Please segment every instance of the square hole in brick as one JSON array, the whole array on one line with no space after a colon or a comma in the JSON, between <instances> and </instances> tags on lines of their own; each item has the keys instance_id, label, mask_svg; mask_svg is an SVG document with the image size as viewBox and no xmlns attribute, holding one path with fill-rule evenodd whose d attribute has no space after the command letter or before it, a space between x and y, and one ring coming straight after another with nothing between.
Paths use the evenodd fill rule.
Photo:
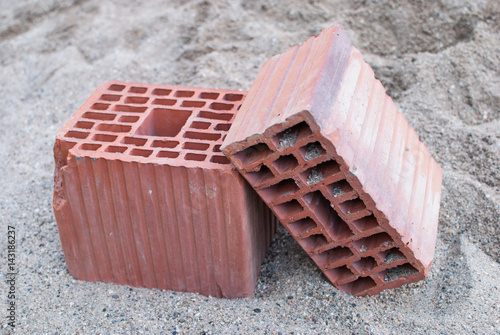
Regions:
<instances>
[{"instance_id":1,"label":"square hole in brick","mask_svg":"<svg viewBox=\"0 0 500 335\"><path fill-rule=\"evenodd\" d=\"M170 148L175 148L179 143L178 141L160 140L154 140L152 143L151 147Z\"/></svg>"},{"instance_id":2,"label":"square hole in brick","mask_svg":"<svg viewBox=\"0 0 500 335\"><path fill-rule=\"evenodd\" d=\"M229 131L229 130L231 126L231 124L229 123L220 123L216 125L214 129L218 131Z\"/></svg>"},{"instance_id":3,"label":"square hole in brick","mask_svg":"<svg viewBox=\"0 0 500 335\"><path fill-rule=\"evenodd\" d=\"M182 108L183 107L190 108L199 108L203 107L206 103L207 102L201 101L194 101L186 100L181 103Z\"/></svg>"},{"instance_id":4,"label":"square hole in brick","mask_svg":"<svg viewBox=\"0 0 500 335\"><path fill-rule=\"evenodd\" d=\"M288 155L282 156L276 160L272 163L275 169L280 173L285 173L294 170L299 164L297 160L293 155L294 154L290 154Z\"/></svg>"},{"instance_id":5,"label":"square hole in brick","mask_svg":"<svg viewBox=\"0 0 500 335\"><path fill-rule=\"evenodd\" d=\"M355 241L353 244L354 248L361 253L369 251L376 249L386 249L394 247L394 242L390 236L386 233L380 233Z\"/></svg>"},{"instance_id":6,"label":"square hole in brick","mask_svg":"<svg viewBox=\"0 0 500 335\"><path fill-rule=\"evenodd\" d=\"M93 122L84 121L80 121L76 123L74 127L77 128L84 129L88 129L92 128L95 123Z\"/></svg>"},{"instance_id":7,"label":"square hole in brick","mask_svg":"<svg viewBox=\"0 0 500 335\"><path fill-rule=\"evenodd\" d=\"M132 86L129 90L130 93L133 93L142 94L146 93L147 89L148 88L144 87Z\"/></svg>"},{"instance_id":8,"label":"square hole in brick","mask_svg":"<svg viewBox=\"0 0 500 335\"><path fill-rule=\"evenodd\" d=\"M213 149L213 153L214 152L218 153L222 151L220 149L221 145L219 143L218 145L214 145Z\"/></svg>"},{"instance_id":9,"label":"square hole in brick","mask_svg":"<svg viewBox=\"0 0 500 335\"><path fill-rule=\"evenodd\" d=\"M144 113L147 109L147 107L140 106L122 105L115 105L113 109L113 110L118 112L135 113Z\"/></svg>"},{"instance_id":10,"label":"square hole in brick","mask_svg":"<svg viewBox=\"0 0 500 335\"><path fill-rule=\"evenodd\" d=\"M354 275L350 269L345 266L341 266L341 267L334 268L326 271L324 273L329 280L334 283L336 283L346 281L354 277Z\"/></svg>"},{"instance_id":11,"label":"square hole in brick","mask_svg":"<svg viewBox=\"0 0 500 335\"><path fill-rule=\"evenodd\" d=\"M263 183L264 183L274 178L274 175L270 169L265 165L261 165L258 170L250 172L247 172L245 176L249 182L253 187L257 187Z\"/></svg>"},{"instance_id":12,"label":"square hole in brick","mask_svg":"<svg viewBox=\"0 0 500 335\"><path fill-rule=\"evenodd\" d=\"M316 223L310 217L306 217L297 221L292 222L288 224L287 225L292 234L297 237L298 235L299 237L303 234L308 232L313 229L317 227Z\"/></svg>"},{"instance_id":13,"label":"square hole in brick","mask_svg":"<svg viewBox=\"0 0 500 335\"><path fill-rule=\"evenodd\" d=\"M82 115L83 118L95 120L104 120L109 121L114 120L114 119L116 116L116 114L103 113L91 112L87 112Z\"/></svg>"},{"instance_id":14,"label":"square hole in brick","mask_svg":"<svg viewBox=\"0 0 500 335\"><path fill-rule=\"evenodd\" d=\"M216 100L220 94L215 92L202 92L201 94L200 92L199 98L203 99L212 100Z\"/></svg>"},{"instance_id":15,"label":"square hole in brick","mask_svg":"<svg viewBox=\"0 0 500 335\"><path fill-rule=\"evenodd\" d=\"M200 132L187 131L184 135L185 138L210 141L215 141L221 138L221 134L216 133Z\"/></svg>"},{"instance_id":16,"label":"square hole in brick","mask_svg":"<svg viewBox=\"0 0 500 335\"><path fill-rule=\"evenodd\" d=\"M127 149L127 147L123 146L108 146L105 151L111 153L122 153L126 151Z\"/></svg>"},{"instance_id":17,"label":"square hole in brick","mask_svg":"<svg viewBox=\"0 0 500 335\"><path fill-rule=\"evenodd\" d=\"M122 95L107 94L103 94L99 99L99 100L106 101L111 101L115 102L120 100L121 96Z\"/></svg>"},{"instance_id":18,"label":"square hole in brick","mask_svg":"<svg viewBox=\"0 0 500 335\"><path fill-rule=\"evenodd\" d=\"M229 93L228 93L224 95L223 100L235 102L235 101L239 101L243 99L243 94Z\"/></svg>"},{"instance_id":19,"label":"square hole in brick","mask_svg":"<svg viewBox=\"0 0 500 335\"><path fill-rule=\"evenodd\" d=\"M376 286L376 284L374 280L370 277L361 277L356 280L346 284L340 286L339 289L344 292L349 293L353 295L358 295L366 293L368 290Z\"/></svg>"},{"instance_id":20,"label":"square hole in brick","mask_svg":"<svg viewBox=\"0 0 500 335\"><path fill-rule=\"evenodd\" d=\"M256 162L260 162L264 160L268 156L272 153L268 146L264 143L259 143L240 151L233 154L234 159L240 168L247 166Z\"/></svg>"},{"instance_id":21,"label":"square hole in brick","mask_svg":"<svg viewBox=\"0 0 500 335\"><path fill-rule=\"evenodd\" d=\"M163 89L157 88L152 91L153 96L154 95L161 96L165 96L169 95L172 91L171 89Z\"/></svg>"},{"instance_id":22,"label":"square hole in brick","mask_svg":"<svg viewBox=\"0 0 500 335\"><path fill-rule=\"evenodd\" d=\"M226 121L230 121L233 116L233 114L229 113L218 113L206 111L200 111L200 112L197 117L209 119Z\"/></svg>"},{"instance_id":23,"label":"square hole in brick","mask_svg":"<svg viewBox=\"0 0 500 335\"><path fill-rule=\"evenodd\" d=\"M272 140L277 148L281 150L291 147L295 146L296 142L302 140L312 134L312 132L310 128L305 121L302 122L283 131L274 136Z\"/></svg>"},{"instance_id":24,"label":"square hole in brick","mask_svg":"<svg viewBox=\"0 0 500 335\"><path fill-rule=\"evenodd\" d=\"M328 267L331 265L345 260L353 255L352 251L347 247L335 247L335 248L324 251L314 256L315 260L320 267Z\"/></svg>"},{"instance_id":25,"label":"square hole in brick","mask_svg":"<svg viewBox=\"0 0 500 335\"><path fill-rule=\"evenodd\" d=\"M133 149L130 151L130 155L136 156L149 157L153 152L153 150L139 149L135 148L137 149Z\"/></svg>"},{"instance_id":26,"label":"square hole in brick","mask_svg":"<svg viewBox=\"0 0 500 335\"><path fill-rule=\"evenodd\" d=\"M64 136L67 138L72 138L83 139L87 138L90 133L89 132L85 132L72 130L70 131L68 131Z\"/></svg>"},{"instance_id":27,"label":"square hole in brick","mask_svg":"<svg viewBox=\"0 0 500 335\"><path fill-rule=\"evenodd\" d=\"M348 184L347 180L344 179L333 183L326 186L327 191L330 196L334 198L341 196L352 191L353 191L353 189L349 183Z\"/></svg>"},{"instance_id":28,"label":"square hole in brick","mask_svg":"<svg viewBox=\"0 0 500 335\"><path fill-rule=\"evenodd\" d=\"M288 202L278 205L274 207L275 212L280 219L284 221L290 217L303 211L302 205L295 199Z\"/></svg>"},{"instance_id":29,"label":"square hole in brick","mask_svg":"<svg viewBox=\"0 0 500 335\"><path fill-rule=\"evenodd\" d=\"M192 97L194 95L194 91L183 90L179 90L174 93L175 98L176 97L181 97L185 98Z\"/></svg>"},{"instance_id":30,"label":"square hole in brick","mask_svg":"<svg viewBox=\"0 0 500 335\"><path fill-rule=\"evenodd\" d=\"M357 213L365 209L366 209L366 207L363 202L360 198L356 198L356 199L346 201L340 204L339 205L341 211L346 215L356 214Z\"/></svg>"},{"instance_id":31,"label":"square hole in brick","mask_svg":"<svg viewBox=\"0 0 500 335\"><path fill-rule=\"evenodd\" d=\"M352 264L353 268L354 267L358 273L362 274L366 272L370 272L371 270L377 266L377 264L376 260L372 257L364 257L357 261Z\"/></svg>"},{"instance_id":32,"label":"square hole in brick","mask_svg":"<svg viewBox=\"0 0 500 335\"><path fill-rule=\"evenodd\" d=\"M115 84L113 84L108 87L108 90L112 91L116 91L117 92L122 91L125 87L125 85Z\"/></svg>"},{"instance_id":33,"label":"square hole in brick","mask_svg":"<svg viewBox=\"0 0 500 335\"><path fill-rule=\"evenodd\" d=\"M157 157L162 158L177 158L179 156L179 152L167 151L160 151L159 153L158 151Z\"/></svg>"},{"instance_id":34,"label":"square hole in brick","mask_svg":"<svg viewBox=\"0 0 500 335\"><path fill-rule=\"evenodd\" d=\"M378 254L379 258L381 259L387 264L393 263L393 262L401 260L406 259L406 258L402 252L397 248L393 248L389 250L382 252Z\"/></svg>"},{"instance_id":35,"label":"square hole in brick","mask_svg":"<svg viewBox=\"0 0 500 335\"><path fill-rule=\"evenodd\" d=\"M106 142L113 142L117 137L116 135L100 134L95 134L92 139L95 141Z\"/></svg>"},{"instance_id":36,"label":"square hole in brick","mask_svg":"<svg viewBox=\"0 0 500 335\"><path fill-rule=\"evenodd\" d=\"M209 105L210 110L211 109L216 110L227 111L233 109L234 105L235 104L222 103L218 102L214 102Z\"/></svg>"},{"instance_id":37,"label":"square hole in brick","mask_svg":"<svg viewBox=\"0 0 500 335\"><path fill-rule=\"evenodd\" d=\"M141 135L168 137L175 137L181 130L191 115L191 111L171 109L154 108L140 127L137 130L136 134Z\"/></svg>"},{"instance_id":38,"label":"square hole in brick","mask_svg":"<svg viewBox=\"0 0 500 335\"><path fill-rule=\"evenodd\" d=\"M185 142L183 145L183 148L186 149L202 151L204 151L209 148L210 144L206 143L189 142Z\"/></svg>"},{"instance_id":39,"label":"square hole in brick","mask_svg":"<svg viewBox=\"0 0 500 335\"><path fill-rule=\"evenodd\" d=\"M129 123L133 123L139 120L139 118L141 117L137 116L121 115L118 121L121 122Z\"/></svg>"},{"instance_id":40,"label":"square hole in brick","mask_svg":"<svg viewBox=\"0 0 500 335\"><path fill-rule=\"evenodd\" d=\"M185 155L185 159L187 160L198 161L204 161L207 156L207 155L202 154L188 153Z\"/></svg>"},{"instance_id":41,"label":"square hole in brick","mask_svg":"<svg viewBox=\"0 0 500 335\"><path fill-rule=\"evenodd\" d=\"M154 100L153 100L152 104L156 105L171 106L175 105L177 101L178 100L172 99L156 99Z\"/></svg>"},{"instance_id":42,"label":"square hole in brick","mask_svg":"<svg viewBox=\"0 0 500 335\"><path fill-rule=\"evenodd\" d=\"M307 161L311 161L324 155L326 152L322 146L317 140L316 142L310 143L300 148L299 151L306 162Z\"/></svg>"},{"instance_id":43,"label":"square hole in brick","mask_svg":"<svg viewBox=\"0 0 500 335\"><path fill-rule=\"evenodd\" d=\"M102 145L101 144L89 143L84 143L80 145L79 149L84 150L91 151L95 151L99 149Z\"/></svg>"},{"instance_id":44,"label":"square hole in brick","mask_svg":"<svg viewBox=\"0 0 500 335\"><path fill-rule=\"evenodd\" d=\"M335 219L331 217L337 215L333 208L331 207L331 203L326 199L320 191L315 191L305 194L303 197L309 208L314 214L317 218L322 224L323 226L327 226L330 221Z\"/></svg>"},{"instance_id":45,"label":"square hole in brick","mask_svg":"<svg viewBox=\"0 0 500 335\"><path fill-rule=\"evenodd\" d=\"M326 225L326 229L331 238L337 241L339 241L347 239L354 235L349 227L340 217L334 210L329 216L328 221Z\"/></svg>"},{"instance_id":46,"label":"square hole in brick","mask_svg":"<svg viewBox=\"0 0 500 335\"><path fill-rule=\"evenodd\" d=\"M127 125L114 124L110 124L102 123L97 126L97 130L110 132L114 132L119 133L128 132L131 130L131 126Z\"/></svg>"},{"instance_id":47,"label":"square hole in brick","mask_svg":"<svg viewBox=\"0 0 500 335\"><path fill-rule=\"evenodd\" d=\"M299 243L305 251L309 253L313 253L317 252L317 250L328 245L328 242L325 236L321 234L315 234L306 238L300 239L298 241Z\"/></svg>"},{"instance_id":48,"label":"square hole in brick","mask_svg":"<svg viewBox=\"0 0 500 335\"><path fill-rule=\"evenodd\" d=\"M195 121L193 121L190 126L191 128L196 129L208 129L210 127L211 123L207 122Z\"/></svg>"},{"instance_id":49,"label":"square hole in brick","mask_svg":"<svg viewBox=\"0 0 500 335\"><path fill-rule=\"evenodd\" d=\"M264 200L268 203L270 203L281 198L295 193L299 188L296 183L293 179L285 179L276 184L261 190L258 192Z\"/></svg>"},{"instance_id":50,"label":"square hole in brick","mask_svg":"<svg viewBox=\"0 0 500 335\"><path fill-rule=\"evenodd\" d=\"M126 98L125 101L126 104L146 104L149 99L148 97L130 96Z\"/></svg>"},{"instance_id":51,"label":"square hole in brick","mask_svg":"<svg viewBox=\"0 0 500 335\"><path fill-rule=\"evenodd\" d=\"M400 279L405 280L407 277L415 274L418 273L418 270L408 263L392 268L386 270L384 278L385 282L391 282Z\"/></svg>"},{"instance_id":52,"label":"square hole in brick","mask_svg":"<svg viewBox=\"0 0 500 335\"><path fill-rule=\"evenodd\" d=\"M111 104L101 103L94 103L91 107L91 109L96 110L107 110L110 105Z\"/></svg>"},{"instance_id":53,"label":"square hole in brick","mask_svg":"<svg viewBox=\"0 0 500 335\"><path fill-rule=\"evenodd\" d=\"M325 179L330 177L341 172L339 164L334 160L329 160L307 170L300 174L302 181L308 185L313 185L318 183Z\"/></svg>"},{"instance_id":54,"label":"square hole in brick","mask_svg":"<svg viewBox=\"0 0 500 335\"><path fill-rule=\"evenodd\" d=\"M357 220L354 220L352 223L353 225L358 231L363 232L370 230L378 226L380 226L379 225L377 220L373 214L370 215Z\"/></svg>"},{"instance_id":55,"label":"square hole in brick","mask_svg":"<svg viewBox=\"0 0 500 335\"><path fill-rule=\"evenodd\" d=\"M219 155L215 155L211 157L210 162L211 162L219 164L230 164L230 162L225 156Z\"/></svg>"},{"instance_id":56,"label":"square hole in brick","mask_svg":"<svg viewBox=\"0 0 500 335\"><path fill-rule=\"evenodd\" d=\"M137 146L143 146L146 144L147 140L147 139L132 137L125 137L122 141L122 143L127 144L129 144Z\"/></svg>"}]
</instances>

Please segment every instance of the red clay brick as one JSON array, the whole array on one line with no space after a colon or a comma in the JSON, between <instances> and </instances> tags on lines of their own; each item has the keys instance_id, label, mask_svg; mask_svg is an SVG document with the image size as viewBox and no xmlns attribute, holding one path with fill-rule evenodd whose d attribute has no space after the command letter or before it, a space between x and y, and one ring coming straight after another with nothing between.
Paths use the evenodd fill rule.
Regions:
<instances>
[{"instance_id":1,"label":"red clay brick","mask_svg":"<svg viewBox=\"0 0 500 335\"><path fill-rule=\"evenodd\" d=\"M135 286L193 292L227 298L245 297L253 294L260 265L275 231L276 221L272 213L220 151L221 144L246 93L238 91L148 85L133 83L112 82L101 86L58 132L54 150L56 162L54 201L54 209L69 273L81 280L110 282Z\"/></svg>"},{"instance_id":2,"label":"red clay brick","mask_svg":"<svg viewBox=\"0 0 500 335\"><path fill-rule=\"evenodd\" d=\"M224 142L222 150L260 195L298 242L337 288L355 295L377 294L382 290L421 280L426 276L433 259L436 239L442 177L442 171L402 114L398 111L369 66L362 58L340 26L333 26L304 43L270 59L261 69Z\"/></svg>"}]
</instances>

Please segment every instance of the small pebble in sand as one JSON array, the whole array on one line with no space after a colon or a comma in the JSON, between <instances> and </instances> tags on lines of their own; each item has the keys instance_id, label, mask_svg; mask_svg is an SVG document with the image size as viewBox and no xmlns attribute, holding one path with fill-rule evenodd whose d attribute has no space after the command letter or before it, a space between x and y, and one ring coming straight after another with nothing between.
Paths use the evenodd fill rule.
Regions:
<instances>
[{"instance_id":1,"label":"small pebble in sand","mask_svg":"<svg viewBox=\"0 0 500 335\"><path fill-rule=\"evenodd\" d=\"M387 270L385 276L385 282L389 282L394 281L402 277L406 277L411 275L415 273L417 273L418 272L412 269L411 269L404 266L397 266L399 267L392 268Z\"/></svg>"},{"instance_id":2,"label":"small pebble in sand","mask_svg":"<svg viewBox=\"0 0 500 335\"><path fill-rule=\"evenodd\" d=\"M360 252L366 252L367 251L367 247L364 245L363 244L360 248Z\"/></svg>"},{"instance_id":3,"label":"small pebble in sand","mask_svg":"<svg viewBox=\"0 0 500 335\"><path fill-rule=\"evenodd\" d=\"M319 172L315 169L313 169L310 173L307 179L307 185L312 185L317 183L323 180L324 178L321 172Z\"/></svg>"},{"instance_id":4,"label":"small pebble in sand","mask_svg":"<svg viewBox=\"0 0 500 335\"><path fill-rule=\"evenodd\" d=\"M293 146L295 145L298 135L299 131L297 130L287 129L279 141L280 145L280 149L282 149Z\"/></svg>"},{"instance_id":5,"label":"small pebble in sand","mask_svg":"<svg viewBox=\"0 0 500 335\"><path fill-rule=\"evenodd\" d=\"M320 144L316 142L317 143L310 144L307 149L304 157L306 161L310 161L322 155L321 154L322 148Z\"/></svg>"}]
</instances>

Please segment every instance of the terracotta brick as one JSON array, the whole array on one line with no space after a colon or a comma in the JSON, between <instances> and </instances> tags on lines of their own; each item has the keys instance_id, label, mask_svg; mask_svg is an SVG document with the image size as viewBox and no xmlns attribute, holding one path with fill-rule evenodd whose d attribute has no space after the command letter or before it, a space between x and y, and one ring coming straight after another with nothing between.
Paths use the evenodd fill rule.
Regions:
<instances>
[{"instance_id":1,"label":"terracotta brick","mask_svg":"<svg viewBox=\"0 0 500 335\"><path fill-rule=\"evenodd\" d=\"M101 86L58 132L54 150L56 165L55 176L54 209L68 270L75 278L144 287L193 292L226 298L247 297L253 294L260 265L275 232L276 221L272 213L220 151L221 144L246 93L238 91L150 85L133 83L111 82Z\"/></svg>"},{"instance_id":2,"label":"terracotta brick","mask_svg":"<svg viewBox=\"0 0 500 335\"><path fill-rule=\"evenodd\" d=\"M369 66L354 47L340 26L333 26L306 42L268 60L261 69L246 98L221 149L260 195L287 229L337 288L355 295L375 294L383 290L423 279L427 274L433 259L436 239L442 176L442 171L402 114L398 111Z\"/></svg>"}]
</instances>

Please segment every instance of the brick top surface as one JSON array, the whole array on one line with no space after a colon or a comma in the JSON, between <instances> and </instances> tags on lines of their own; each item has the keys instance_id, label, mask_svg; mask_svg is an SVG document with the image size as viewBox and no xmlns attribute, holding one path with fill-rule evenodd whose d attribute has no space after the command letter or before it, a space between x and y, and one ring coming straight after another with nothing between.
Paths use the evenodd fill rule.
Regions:
<instances>
[{"instance_id":1,"label":"brick top surface","mask_svg":"<svg viewBox=\"0 0 500 335\"><path fill-rule=\"evenodd\" d=\"M57 133L57 138L71 147L70 152L77 157L86 157L147 163L166 164L174 166L199 167L217 169L234 169L222 152L220 147L246 94L245 91L209 89L112 81L99 87L84 104Z\"/></svg>"}]
</instances>

